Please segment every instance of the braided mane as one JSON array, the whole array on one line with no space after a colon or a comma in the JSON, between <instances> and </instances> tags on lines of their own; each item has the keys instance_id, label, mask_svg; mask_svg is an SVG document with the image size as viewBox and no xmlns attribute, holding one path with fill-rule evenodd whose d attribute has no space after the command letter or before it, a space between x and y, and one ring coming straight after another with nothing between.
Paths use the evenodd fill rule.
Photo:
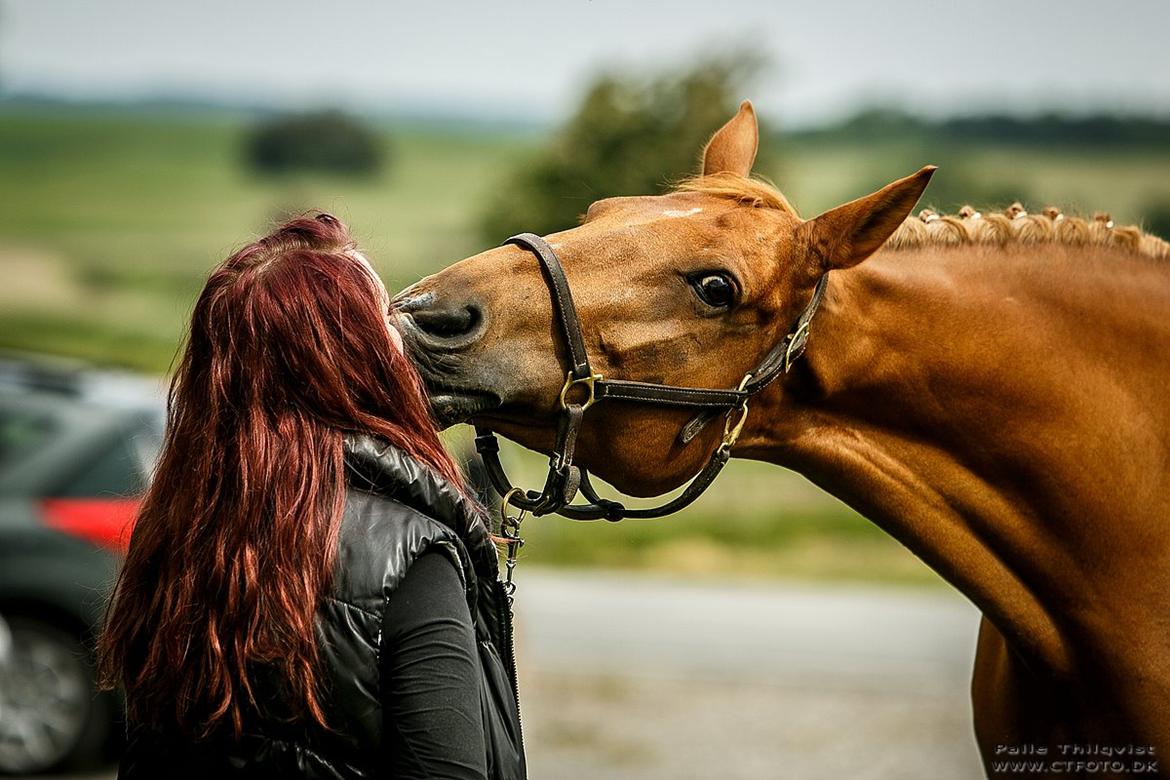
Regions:
<instances>
[{"instance_id":1,"label":"braided mane","mask_svg":"<svg viewBox=\"0 0 1170 780\"><path fill-rule=\"evenodd\" d=\"M1028 213L1020 203L1014 203L1002 212L984 214L967 205L954 215L942 215L928 209L906 219L885 244L893 250L970 245L1005 245L1055 243L1076 246L1111 246L1154 258L1170 258L1170 243L1135 226L1116 226L1108 214L1098 213L1091 219L1065 215L1055 207L1047 207L1040 213ZM689 178L678 185L677 191L701 193L733 200L750 207L775 209L799 216L786 198L768 181L727 173Z\"/></svg>"},{"instance_id":2,"label":"braided mane","mask_svg":"<svg viewBox=\"0 0 1170 780\"><path fill-rule=\"evenodd\" d=\"M1000 213L982 214L970 206L965 206L955 215L941 215L925 208L918 216L908 218L887 241L886 246L892 249L912 249L933 246L957 246L967 244L999 245L1055 243L1080 246L1109 246L1156 258L1170 258L1170 243L1135 226L1116 226L1107 213L1099 212L1090 220L1064 214L1056 207L1048 207L1038 214L1027 213L1021 204L1015 203Z\"/></svg>"}]
</instances>

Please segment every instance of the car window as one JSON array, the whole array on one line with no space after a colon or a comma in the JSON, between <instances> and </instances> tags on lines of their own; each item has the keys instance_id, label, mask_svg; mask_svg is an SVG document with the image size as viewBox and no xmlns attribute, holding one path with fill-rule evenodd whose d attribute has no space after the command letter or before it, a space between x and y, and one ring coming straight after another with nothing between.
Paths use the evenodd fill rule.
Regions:
<instances>
[{"instance_id":1,"label":"car window","mask_svg":"<svg viewBox=\"0 0 1170 780\"><path fill-rule=\"evenodd\" d=\"M55 497L70 498L93 497L134 496L140 494L145 488L145 480L140 457L131 440L125 437L120 437L87 461L85 466L62 486Z\"/></svg>"},{"instance_id":2,"label":"car window","mask_svg":"<svg viewBox=\"0 0 1170 780\"><path fill-rule=\"evenodd\" d=\"M0 408L0 469L6 468L32 455L45 445L55 435L56 423L51 417L29 410Z\"/></svg>"},{"instance_id":3,"label":"car window","mask_svg":"<svg viewBox=\"0 0 1170 780\"><path fill-rule=\"evenodd\" d=\"M152 476L160 454L165 426L165 417L159 409L151 413L145 413L135 421L136 430L131 436L130 444L136 457L136 461L141 474L148 479Z\"/></svg>"}]
</instances>

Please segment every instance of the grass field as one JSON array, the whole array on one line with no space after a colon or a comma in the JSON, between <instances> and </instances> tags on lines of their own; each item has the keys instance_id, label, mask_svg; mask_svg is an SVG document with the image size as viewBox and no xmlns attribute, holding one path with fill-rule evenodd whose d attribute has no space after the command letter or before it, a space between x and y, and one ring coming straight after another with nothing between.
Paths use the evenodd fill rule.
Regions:
<instances>
[{"instance_id":1,"label":"grass field","mask_svg":"<svg viewBox=\"0 0 1170 780\"><path fill-rule=\"evenodd\" d=\"M0 348L70 355L98 363L161 373L171 364L188 312L208 270L235 248L290 213L321 207L346 220L393 290L484 246L475 229L477 214L490 199L507 196L497 188L541 139L460 129L387 128L384 136L393 160L385 173L365 180L308 177L265 179L250 175L240 163L244 121L228 116L166 116L53 110L0 115L0 179L4 206L0 211ZM880 531L797 476L759 464L735 463L705 499L681 516L654 523L575 524L553 518L530 522L527 555L543 563L668 569L695 573L879 579L902 582L936 582L936 577ZM1109 208L1119 221L1139 221L1149 203L1170 203L1170 155L1128 151L1020 148L932 148L893 144L876 147L780 141L780 169L767 172L807 216L857 196L930 162L943 166L925 200L952 207L965 199L964 186L979 194L1028 195L1032 208L1053 202L1087 211ZM536 476L539 460L510 452L518 467Z\"/></svg>"},{"instance_id":2,"label":"grass field","mask_svg":"<svg viewBox=\"0 0 1170 780\"><path fill-rule=\"evenodd\" d=\"M314 207L329 210L348 221L391 285L401 285L474 249L465 219L489 192L498 174L513 162L524 144L506 139L395 134L392 146L395 162L385 176L364 180L309 178L257 179L239 164L244 125L230 120L197 121L117 115L76 117L53 115L0 117L0 179L8 193L0 218L0 261L6 282L0 292L0 345L75 355L104 363L162 372L169 365L188 310L210 267L282 216Z\"/></svg>"}]
</instances>

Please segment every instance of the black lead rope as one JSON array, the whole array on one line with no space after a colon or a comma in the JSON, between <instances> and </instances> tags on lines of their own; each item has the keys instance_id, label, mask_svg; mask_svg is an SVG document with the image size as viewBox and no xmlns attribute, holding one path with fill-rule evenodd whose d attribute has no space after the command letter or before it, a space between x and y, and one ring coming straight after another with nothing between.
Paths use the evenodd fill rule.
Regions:
<instances>
[{"instance_id":1,"label":"black lead rope","mask_svg":"<svg viewBox=\"0 0 1170 780\"><path fill-rule=\"evenodd\" d=\"M818 279L811 300L790 331L734 389L693 388L627 380L608 379L592 371L572 294L559 259L549 243L535 234L525 233L510 237L505 243L522 247L536 256L550 291L554 316L568 355L569 365L559 398L560 413L546 480L540 491L518 489L508 478L499 459L499 444L493 432L477 425L475 443L492 485L503 498L504 532L515 531L517 541L520 521L527 511L537 516L554 513L576 520L620 520L624 518L658 518L677 512L692 503L711 485L728 460L747 419L749 398L786 372L806 349L810 325L826 290L827 274ZM633 508L597 495L586 470L573 465L574 452L584 413L594 404L603 399L699 409L698 414L681 430L680 441L688 444L720 411L726 415L722 440L704 466L679 495L659 507ZM509 546L508 582L515 562L515 550ZM572 504L579 491L586 503ZM520 510L519 516L509 516L509 506Z\"/></svg>"}]
</instances>

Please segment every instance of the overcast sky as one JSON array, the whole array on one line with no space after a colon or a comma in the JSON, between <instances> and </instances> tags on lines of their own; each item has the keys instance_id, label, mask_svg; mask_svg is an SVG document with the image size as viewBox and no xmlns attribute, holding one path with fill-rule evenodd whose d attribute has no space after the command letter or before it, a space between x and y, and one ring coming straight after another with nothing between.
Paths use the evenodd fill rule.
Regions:
<instances>
[{"instance_id":1,"label":"overcast sky","mask_svg":"<svg viewBox=\"0 0 1170 780\"><path fill-rule=\"evenodd\" d=\"M804 0L800 2L729 0L618 1L612 0L480 0L476 2L359 2L355 0L100 0L5 0L0 6L0 82L7 91L32 91L84 98L121 98L163 94L259 101L294 106L328 103L378 110L431 110L556 120L569 109L590 76L603 68L678 68L702 53L749 44L770 54L774 63L747 91L765 115L801 124L835 116L859 105L894 101L937 114L991 107L1022 111L1056 108L1170 112L1170 0L970 2L907 0Z\"/></svg>"}]
</instances>

